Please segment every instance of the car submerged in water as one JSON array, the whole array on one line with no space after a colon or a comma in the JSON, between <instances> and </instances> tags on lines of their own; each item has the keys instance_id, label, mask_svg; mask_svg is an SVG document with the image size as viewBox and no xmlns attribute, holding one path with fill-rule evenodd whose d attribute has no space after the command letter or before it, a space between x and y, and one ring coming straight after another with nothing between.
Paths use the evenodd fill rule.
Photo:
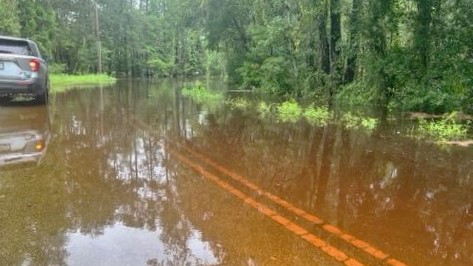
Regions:
<instances>
[{"instance_id":1,"label":"car submerged in water","mask_svg":"<svg viewBox=\"0 0 473 266\"><path fill-rule=\"evenodd\" d=\"M49 92L49 84L48 67L46 62L42 57L36 43L28 39L19 38L4 36L0 36L0 103L7 103L17 96L32 97L37 103L47 103Z\"/></svg>"},{"instance_id":2,"label":"car submerged in water","mask_svg":"<svg viewBox=\"0 0 473 266\"><path fill-rule=\"evenodd\" d=\"M48 107L44 105L23 105L18 104L6 107L2 107L0 111L0 173L3 167L22 164L31 164L34 166L39 164L44 156L46 151L50 136L50 128Z\"/></svg>"}]
</instances>

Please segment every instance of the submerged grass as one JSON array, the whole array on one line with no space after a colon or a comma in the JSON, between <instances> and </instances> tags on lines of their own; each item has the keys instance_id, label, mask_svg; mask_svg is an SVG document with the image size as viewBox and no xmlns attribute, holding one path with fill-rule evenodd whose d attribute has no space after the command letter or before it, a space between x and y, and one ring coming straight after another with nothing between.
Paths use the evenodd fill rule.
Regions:
<instances>
[{"instance_id":1,"label":"submerged grass","mask_svg":"<svg viewBox=\"0 0 473 266\"><path fill-rule=\"evenodd\" d=\"M196 83L190 86L182 88L182 93L183 97L192 99L195 102L199 104L209 104L213 105L216 102L223 102L224 96L223 98L223 94L219 92L215 92L208 89L198 82L196 82Z\"/></svg>"},{"instance_id":2,"label":"submerged grass","mask_svg":"<svg viewBox=\"0 0 473 266\"><path fill-rule=\"evenodd\" d=\"M226 105L227 104L233 109L240 109L242 110L247 109L249 108L251 104L247 99L241 98L240 97L238 98L230 99L226 101Z\"/></svg>"},{"instance_id":3,"label":"submerged grass","mask_svg":"<svg viewBox=\"0 0 473 266\"><path fill-rule=\"evenodd\" d=\"M349 112L344 112L337 116L325 106L318 106L312 105L304 107L294 100L291 100L277 104L261 101L256 105L256 110L260 118L264 119L269 118L275 118L279 121L286 123L297 123L305 119L310 124L316 126L326 126L330 124L340 125L349 130L359 130L364 132L370 134L378 127L379 123L378 119ZM459 123L455 121L456 113L453 113L441 120L437 121L428 121L424 119L420 119L417 127L412 130L410 136L417 138L444 143L466 140L468 136L468 132L470 123ZM236 98L225 101L222 93L209 90L198 82L191 86L185 87L182 91L183 96L189 98L198 103L206 105L225 104L233 109L245 110L255 107L251 102L243 98Z\"/></svg>"},{"instance_id":4,"label":"submerged grass","mask_svg":"<svg viewBox=\"0 0 473 266\"><path fill-rule=\"evenodd\" d=\"M268 105L266 102L262 101L258 104L258 106L257 108L259 116L264 119L265 118L269 117L271 114L271 105Z\"/></svg>"},{"instance_id":5,"label":"submerged grass","mask_svg":"<svg viewBox=\"0 0 473 266\"><path fill-rule=\"evenodd\" d=\"M367 132L371 132L375 130L378 125L378 119L374 118L361 116L352 114L351 112L348 112L343 114L340 120L340 121L344 126L345 128L350 129L354 129L363 130Z\"/></svg>"},{"instance_id":6,"label":"submerged grass","mask_svg":"<svg viewBox=\"0 0 473 266\"><path fill-rule=\"evenodd\" d=\"M278 116L279 119L284 122L290 122L295 123L300 119L303 112L303 108L296 102L292 101L287 101L277 106Z\"/></svg>"},{"instance_id":7,"label":"submerged grass","mask_svg":"<svg viewBox=\"0 0 473 266\"><path fill-rule=\"evenodd\" d=\"M55 93L65 91L75 86L94 86L102 84L112 84L116 82L116 78L103 74L95 74L79 75L57 74L50 74L51 89L51 93Z\"/></svg>"},{"instance_id":8,"label":"submerged grass","mask_svg":"<svg viewBox=\"0 0 473 266\"><path fill-rule=\"evenodd\" d=\"M314 125L323 126L327 125L329 120L331 117L331 115L327 107L315 107L312 105L304 110L303 116L310 124Z\"/></svg>"},{"instance_id":9,"label":"submerged grass","mask_svg":"<svg viewBox=\"0 0 473 266\"><path fill-rule=\"evenodd\" d=\"M447 117L447 118L437 121L427 121L424 119L420 119L418 127L415 133L417 137L430 139L439 142L459 141L466 140L468 136L468 132L469 124L461 124Z\"/></svg>"},{"instance_id":10,"label":"submerged grass","mask_svg":"<svg viewBox=\"0 0 473 266\"><path fill-rule=\"evenodd\" d=\"M333 113L325 106L319 106L311 105L307 107L303 107L293 100L291 100L279 104L275 104L275 108L272 108L273 104L268 104L264 102L260 102L257 107L258 114L263 119L271 116L276 117L282 122L289 123L296 123L304 119L310 124L316 126L325 126L331 123L343 125L346 129L353 129L362 130L368 132L375 130L378 125L378 119L355 115L350 112L345 113L338 119L334 119L335 117Z\"/></svg>"}]
</instances>

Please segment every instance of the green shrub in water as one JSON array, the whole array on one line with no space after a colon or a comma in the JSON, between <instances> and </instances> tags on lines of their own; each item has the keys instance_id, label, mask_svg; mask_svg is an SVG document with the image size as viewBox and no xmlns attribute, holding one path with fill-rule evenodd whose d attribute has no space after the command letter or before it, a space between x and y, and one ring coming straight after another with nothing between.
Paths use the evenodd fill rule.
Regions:
<instances>
[{"instance_id":1,"label":"green shrub in water","mask_svg":"<svg viewBox=\"0 0 473 266\"><path fill-rule=\"evenodd\" d=\"M323 126L327 125L330 118L330 113L327 107L318 107L310 106L304 110L303 114L302 114L310 124L314 125Z\"/></svg>"},{"instance_id":2,"label":"green shrub in water","mask_svg":"<svg viewBox=\"0 0 473 266\"><path fill-rule=\"evenodd\" d=\"M197 82L192 86L183 88L182 93L182 94L185 98L189 98L193 100L195 102L201 104L219 101L223 101L223 95L220 93L211 91L202 85L198 82Z\"/></svg>"},{"instance_id":3,"label":"green shrub in water","mask_svg":"<svg viewBox=\"0 0 473 266\"><path fill-rule=\"evenodd\" d=\"M277 106L278 116L281 121L285 122L289 122L296 123L301 117L303 110L303 109L297 102L291 101L287 101Z\"/></svg>"},{"instance_id":4,"label":"green shrub in water","mask_svg":"<svg viewBox=\"0 0 473 266\"><path fill-rule=\"evenodd\" d=\"M343 114L341 121L347 129L355 129L364 130L370 132L374 130L377 126L378 124L378 120L374 118L366 117L361 117L354 115L350 112Z\"/></svg>"},{"instance_id":5,"label":"green shrub in water","mask_svg":"<svg viewBox=\"0 0 473 266\"><path fill-rule=\"evenodd\" d=\"M225 102L233 109L246 109L250 106L250 102L246 99L242 98L237 98L233 99L230 99Z\"/></svg>"},{"instance_id":6,"label":"green shrub in water","mask_svg":"<svg viewBox=\"0 0 473 266\"><path fill-rule=\"evenodd\" d=\"M271 113L271 106L262 101L258 104L258 112L261 118L265 118L269 116Z\"/></svg>"},{"instance_id":7,"label":"green shrub in water","mask_svg":"<svg viewBox=\"0 0 473 266\"><path fill-rule=\"evenodd\" d=\"M361 128L362 126L365 130L372 131L375 129L378 123L378 120L374 118L370 118L368 117L366 118L361 118Z\"/></svg>"},{"instance_id":8,"label":"green shrub in water","mask_svg":"<svg viewBox=\"0 0 473 266\"><path fill-rule=\"evenodd\" d=\"M344 113L341 119L341 121L347 129L349 129L358 128L358 124L359 126L361 120L359 117L355 116L350 112L346 112L348 113Z\"/></svg>"},{"instance_id":9,"label":"green shrub in water","mask_svg":"<svg viewBox=\"0 0 473 266\"><path fill-rule=\"evenodd\" d=\"M452 141L465 140L468 135L468 125L458 123L453 119L456 115L455 111L447 117L439 121L427 121L424 119L420 119L417 131L417 135L422 138L428 138L437 141Z\"/></svg>"}]
</instances>

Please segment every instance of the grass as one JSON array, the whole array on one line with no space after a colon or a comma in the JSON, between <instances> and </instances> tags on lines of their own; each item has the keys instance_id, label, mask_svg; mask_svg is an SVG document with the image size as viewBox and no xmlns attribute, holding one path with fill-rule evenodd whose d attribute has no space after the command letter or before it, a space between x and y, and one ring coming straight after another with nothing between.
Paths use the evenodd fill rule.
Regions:
<instances>
[{"instance_id":1,"label":"grass","mask_svg":"<svg viewBox=\"0 0 473 266\"><path fill-rule=\"evenodd\" d=\"M275 108L270 108L274 105L263 102L260 102L257 108L258 113L261 118L265 118L275 115L281 122L296 123L304 119L310 124L316 126L325 126L332 122L333 123L339 123L348 129L353 129L362 130L369 133L373 132L378 127L378 120L374 118L366 117L355 115L350 112L344 113L340 119L335 119L334 114L327 107L311 105L307 107L303 107L293 100L291 100L279 104L275 104ZM243 103L237 104L243 108L247 106L246 101L244 105Z\"/></svg>"},{"instance_id":2,"label":"grass","mask_svg":"<svg viewBox=\"0 0 473 266\"><path fill-rule=\"evenodd\" d=\"M446 119L438 121L431 121L429 122L422 119L419 123L418 133L419 137L431 139L438 142L458 141L465 140L468 136L468 125L462 124Z\"/></svg>"},{"instance_id":3,"label":"grass","mask_svg":"<svg viewBox=\"0 0 473 266\"><path fill-rule=\"evenodd\" d=\"M303 108L296 102L292 101L287 101L277 106L278 116L281 121L295 123L300 119L303 112Z\"/></svg>"},{"instance_id":4,"label":"grass","mask_svg":"<svg viewBox=\"0 0 473 266\"><path fill-rule=\"evenodd\" d=\"M261 101L258 105L257 109L258 111L259 116L262 118L266 118L270 116L271 114L271 105L269 105L263 101Z\"/></svg>"},{"instance_id":5,"label":"grass","mask_svg":"<svg viewBox=\"0 0 473 266\"><path fill-rule=\"evenodd\" d=\"M330 119L331 115L327 107L317 107L311 106L307 108L306 108L303 114L303 115L310 124L314 125L323 126L327 125Z\"/></svg>"},{"instance_id":6,"label":"grass","mask_svg":"<svg viewBox=\"0 0 473 266\"><path fill-rule=\"evenodd\" d=\"M227 104L233 109L237 109L244 110L249 108L251 104L249 101L243 98L237 98L233 99L230 99L226 101L226 105Z\"/></svg>"},{"instance_id":7,"label":"grass","mask_svg":"<svg viewBox=\"0 0 473 266\"><path fill-rule=\"evenodd\" d=\"M58 74L50 74L51 89L51 93L55 93L65 91L75 86L94 86L102 84L112 84L116 82L116 78L103 74L92 74L80 75Z\"/></svg>"},{"instance_id":8,"label":"grass","mask_svg":"<svg viewBox=\"0 0 473 266\"><path fill-rule=\"evenodd\" d=\"M452 113L443 115L443 117L439 119L438 117L432 118L428 120L424 117L420 117L418 123L417 127L414 127L410 133L411 137L422 139L440 144L457 144L461 145L465 144L470 145L472 141L470 138L469 129L471 125L471 120L466 120L468 121L462 123L458 121L459 113L457 112L452 112Z\"/></svg>"},{"instance_id":9,"label":"grass","mask_svg":"<svg viewBox=\"0 0 473 266\"><path fill-rule=\"evenodd\" d=\"M197 82L191 86L185 87L182 89L182 93L183 97L192 99L195 102L199 104L207 104L211 105L216 102L223 102L224 98L222 93L213 91L210 90L198 82Z\"/></svg>"}]
</instances>

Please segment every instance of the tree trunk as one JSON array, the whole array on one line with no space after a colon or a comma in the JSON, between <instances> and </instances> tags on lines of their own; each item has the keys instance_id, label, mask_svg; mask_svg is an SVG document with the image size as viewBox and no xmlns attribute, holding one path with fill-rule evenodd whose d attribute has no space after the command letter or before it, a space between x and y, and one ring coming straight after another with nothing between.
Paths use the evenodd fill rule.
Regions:
<instances>
[{"instance_id":1,"label":"tree trunk","mask_svg":"<svg viewBox=\"0 0 473 266\"><path fill-rule=\"evenodd\" d=\"M358 24L362 3L363 0L353 0L351 14L350 18L349 41L349 48L348 55L344 77L344 84L349 83L354 81L356 72L357 65L358 51L358 40L359 24Z\"/></svg>"},{"instance_id":2,"label":"tree trunk","mask_svg":"<svg viewBox=\"0 0 473 266\"><path fill-rule=\"evenodd\" d=\"M332 83L331 86L335 89L339 83L339 80L341 69L339 62L340 52L341 27L340 4L340 0L331 0L330 3L330 71Z\"/></svg>"},{"instance_id":3,"label":"tree trunk","mask_svg":"<svg viewBox=\"0 0 473 266\"><path fill-rule=\"evenodd\" d=\"M424 77L427 71L429 58L430 42L430 31L432 19L432 14L433 0L416 0L417 8L417 23L416 27L414 40L415 44L414 44L420 65L420 71L419 76Z\"/></svg>"}]
</instances>

